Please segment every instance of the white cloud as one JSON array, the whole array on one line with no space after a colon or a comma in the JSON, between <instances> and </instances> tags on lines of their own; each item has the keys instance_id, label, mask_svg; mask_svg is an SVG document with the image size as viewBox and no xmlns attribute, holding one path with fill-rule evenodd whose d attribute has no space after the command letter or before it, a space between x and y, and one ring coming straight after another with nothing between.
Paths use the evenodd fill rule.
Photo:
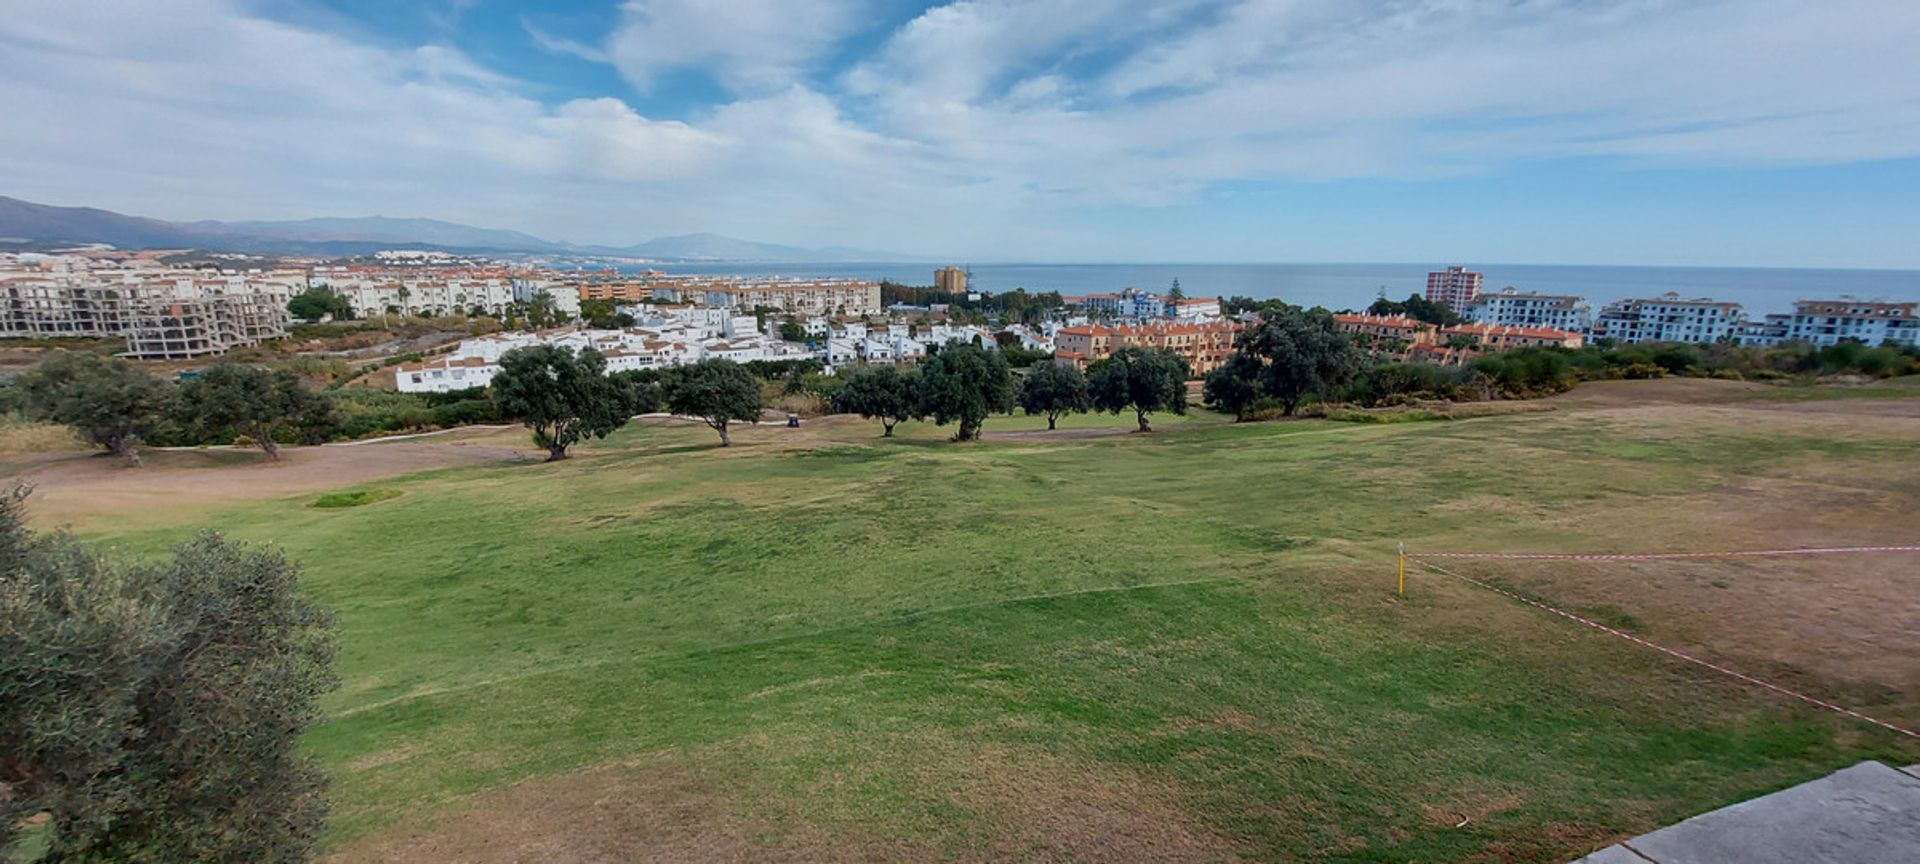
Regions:
<instances>
[{"instance_id":1,"label":"white cloud","mask_svg":"<svg viewBox=\"0 0 1920 864\"><path fill-rule=\"evenodd\" d=\"M644 116L624 100L602 96L543 102L511 75L446 46L394 47L260 18L236 0L81 3L17 0L0 19L0 175L10 194L173 217L255 218L377 211L434 216L592 242L625 243L659 233L711 230L778 241L924 250L990 249L1007 256L1071 256L1105 242L1081 220L1091 207L1187 205L1229 181L1447 177L1499 171L1525 160L1586 157L1704 166L1795 165L1920 156L1920 4L1850 0L1757 3L1728 0L1399 0L1381 3L1326 0L972 0L934 9L897 28L875 52L841 71L826 66L869 20L865 2L633 0L605 42L605 58L642 89L670 70L701 69L740 95L671 120ZM527 23L528 36L547 49L595 60L601 49L547 35Z\"/></svg>"},{"instance_id":2,"label":"white cloud","mask_svg":"<svg viewBox=\"0 0 1920 864\"><path fill-rule=\"evenodd\" d=\"M698 0L628 0L621 6L621 21L608 40L606 52L625 78L640 90L649 89L660 71L681 69L709 71L722 84L737 91L769 92L787 86L862 24L865 4L846 0L728 0L722 4Z\"/></svg>"},{"instance_id":3,"label":"white cloud","mask_svg":"<svg viewBox=\"0 0 1920 864\"><path fill-rule=\"evenodd\" d=\"M520 20L522 28L537 47L550 53L571 56L594 63L607 63L611 60L605 51L578 41L551 34L536 26L523 15Z\"/></svg>"}]
</instances>

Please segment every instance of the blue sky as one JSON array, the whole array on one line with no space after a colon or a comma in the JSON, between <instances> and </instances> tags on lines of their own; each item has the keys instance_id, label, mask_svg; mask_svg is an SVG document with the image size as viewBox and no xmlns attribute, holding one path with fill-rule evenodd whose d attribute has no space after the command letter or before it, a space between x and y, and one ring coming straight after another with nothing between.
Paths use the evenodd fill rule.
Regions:
<instances>
[{"instance_id":1,"label":"blue sky","mask_svg":"<svg viewBox=\"0 0 1920 864\"><path fill-rule=\"evenodd\" d=\"M1920 267L1920 3L1898 0L991 0L936 4L881 0L649 0L518 3L505 0L14 0L0 24L0 194L177 219L266 219L329 215L429 216L568 240L623 245L659 235L708 231L773 242L880 249L975 261L1418 261Z\"/></svg>"}]
</instances>

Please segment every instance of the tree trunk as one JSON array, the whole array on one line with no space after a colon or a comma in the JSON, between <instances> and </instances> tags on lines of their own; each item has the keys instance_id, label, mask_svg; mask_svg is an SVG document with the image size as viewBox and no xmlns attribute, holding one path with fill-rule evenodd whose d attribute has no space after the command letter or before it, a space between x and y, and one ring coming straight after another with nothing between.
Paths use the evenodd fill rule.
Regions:
<instances>
[{"instance_id":1,"label":"tree trunk","mask_svg":"<svg viewBox=\"0 0 1920 864\"><path fill-rule=\"evenodd\" d=\"M132 440L126 437L117 435L110 435L105 443L109 452L124 459L129 467L140 467L142 463L137 452L137 448Z\"/></svg>"},{"instance_id":2,"label":"tree trunk","mask_svg":"<svg viewBox=\"0 0 1920 864\"><path fill-rule=\"evenodd\" d=\"M1056 420L1059 415L1055 413L1050 413L1048 416L1048 430L1053 432L1056 428Z\"/></svg>"},{"instance_id":3,"label":"tree trunk","mask_svg":"<svg viewBox=\"0 0 1920 864\"><path fill-rule=\"evenodd\" d=\"M894 428L897 422L898 421L889 421L883 420L883 437L892 437L894 433Z\"/></svg>"},{"instance_id":4,"label":"tree trunk","mask_svg":"<svg viewBox=\"0 0 1920 864\"><path fill-rule=\"evenodd\" d=\"M1138 432L1144 433L1151 432L1146 412L1136 410L1136 415L1138 426Z\"/></svg>"},{"instance_id":5,"label":"tree trunk","mask_svg":"<svg viewBox=\"0 0 1920 864\"><path fill-rule=\"evenodd\" d=\"M549 455L547 462L553 462L563 460L568 458L566 445L552 444L547 447Z\"/></svg>"},{"instance_id":6,"label":"tree trunk","mask_svg":"<svg viewBox=\"0 0 1920 864\"><path fill-rule=\"evenodd\" d=\"M714 425L720 436L721 440L721 446L726 447L730 446L730 437L727 423L724 421Z\"/></svg>"},{"instance_id":7,"label":"tree trunk","mask_svg":"<svg viewBox=\"0 0 1920 864\"><path fill-rule=\"evenodd\" d=\"M968 419L963 418L960 422L959 428L955 437L955 441L970 441L977 440L979 434L978 429L978 422Z\"/></svg>"},{"instance_id":8,"label":"tree trunk","mask_svg":"<svg viewBox=\"0 0 1920 864\"><path fill-rule=\"evenodd\" d=\"M263 430L255 430L259 433L255 440L257 445L274 461L280 461L280 449L278 443L272 440L271 436Z\"/></svg>"}]
</instances>

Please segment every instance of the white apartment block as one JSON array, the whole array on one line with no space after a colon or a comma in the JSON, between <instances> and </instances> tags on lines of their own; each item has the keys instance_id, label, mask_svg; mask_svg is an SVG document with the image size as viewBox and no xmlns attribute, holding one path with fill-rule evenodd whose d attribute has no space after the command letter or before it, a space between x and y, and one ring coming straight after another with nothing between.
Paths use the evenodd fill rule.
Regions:
<instances>
[{"instance_id":1,"label":"white apartment block","mask_svg":"<svg viewBox=\"0 0 1920 864\"><path fill-rule=\"evenodd\" d=\"M793 314L822 316L878 314L881 310L879 283L873 281L849 279L801 279L770 277L703 276L676 276L656 275L644 280L655 298L689 302L709 307L749 311L762 307Z\"/></svg>"},{"instance_id":2,"label":"white apartment block","mask_svg":"<svg viewBox=\"0 0 1920 864\"><path fill-rule=\"evenodd\" d=\"M1745 320L1739 304L1702 299L1681 299L1677 293L1669 292L1658 298L1621 300L1606 305L1594 319L1590 332L1595 339L1612 339L1622 343L1660 342L1711 343L1726 337L1737 337Z\"/></svg>"},{"instance_id":3,"label":"white apartment block","mask_svg":"<svg viewBox=\"0 0 1920 864\"><path fill-rule=\"evenodd\" d=\"M1591 311L1584 298L1570 295L1554 295L1520 292L1511 285L1498 292L1479 294L1476 300L1459 310L1465 319L1474 322L1505 326L1558 329L1574 332L1585 332L1591 324Z\"/></svg>"},{"instance_id":4,"label":"white apartment block","mask_svg":"<svg viewBox=\"0 0 1920 864\"><path fill-rule=\"evenodd\" d=\"M752 317L746 316L744 328L731 317L720 325L667 320L657 326L638 326L621 330L565 329L537 333L523 332L501 333L464 340L448 356L395 367L395 385L402 392L446 392L488 386L499 371L501 357L513 350L543 343L578 350L592 348L604 357L608 373L671 367L707 359L723 359L739 362L804 358L811 356L806 347L753 333Z\"/></svg>"},{"instance_id":5,"label":"white apartment block","mask_svg":"<svg viewBox=\"0 0 1920 864\"><path fill-rule=\"evenodd\" d=\"M1908 346L1920 344L1920 316L1915 315L1920 303L1863 301L1844 297L1836 300L1797 301L1793 315L1786 317L1786 339L1823 346L1832 345L1844 340L1854 340L1873 346L1889 343Z\"/></svg>"}]
</instances>

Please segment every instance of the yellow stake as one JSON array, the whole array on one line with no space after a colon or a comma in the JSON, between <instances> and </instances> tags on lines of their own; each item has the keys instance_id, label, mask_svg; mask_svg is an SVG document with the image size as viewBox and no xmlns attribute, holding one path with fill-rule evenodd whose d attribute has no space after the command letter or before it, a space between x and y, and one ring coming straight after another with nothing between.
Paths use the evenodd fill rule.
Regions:
<instances>
[{"instance_id":1,"label":"yellow stake","mask_svg":"<svg viewBox=\"0 0 1920 864\"><path fill-rule=\"evenodd\" d=\"M1405 577L1405 560L1404 543L1399 543L1398 574L1398 590L1399 596L1404 597Z\"/></svg>"}]
</instances>

